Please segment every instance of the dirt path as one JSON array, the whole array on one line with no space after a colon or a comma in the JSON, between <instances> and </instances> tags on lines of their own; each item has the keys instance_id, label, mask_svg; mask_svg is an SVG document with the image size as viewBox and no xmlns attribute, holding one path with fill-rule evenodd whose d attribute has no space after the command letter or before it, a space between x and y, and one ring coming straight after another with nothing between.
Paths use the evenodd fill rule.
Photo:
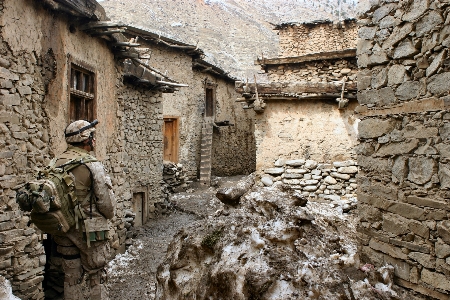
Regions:
<instances>
[{"instance_id":1,"label":"dirt path","mask_svg":"<svg viewBox=\"0 0 450 300\"><path fill-rule=\"evenodd\" d=\"M134 229L136 236L133 240L133 244L127 249L126 253L118 255L108 266L108 283L110 290L110 299L125 299L130 300L134 299L147 300L155 299L156 283L156 271L158 266L162 263L167 251L167 247L175 234L182 228L197 220L208 217L218 209L223 208L223 204L215 197L216 189L235 184L242 176L219 179L214 187L199 189L192 189L185 193L181 193L175 194L170 197L169 209L158 209L155 213L155 217L142 227Z\"/></svg>"},{"instance_id":2,"label":"dirt path","mask_svg":"<svg viewBox=\"0 0 450 300\"><path fill-rule=\"evenodd\" d=\"M156 283L155 275L158 266L163 260L166 253L166 249L172 238L180 229L198 219L198 217L192 214L178 211L174 211L170 213L158 216L136 231L137 235L133 243L124 255L119 255L110 263L108 283L110 287L110 299L155 299Z\"/></svg>"}]
</instances>

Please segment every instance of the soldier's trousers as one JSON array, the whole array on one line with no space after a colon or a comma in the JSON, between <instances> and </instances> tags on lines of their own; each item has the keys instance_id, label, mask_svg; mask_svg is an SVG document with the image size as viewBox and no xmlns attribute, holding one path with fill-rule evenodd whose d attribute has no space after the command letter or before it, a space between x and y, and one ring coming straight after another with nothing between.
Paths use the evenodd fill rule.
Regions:
<instances>
[{"instance_id":1,"label":"soldier's trousers","mask_svg":"<svg viewBox=\"0 0 450 300\"><path fill-rule=\"evenodd\" d=\"M87 299L94 300L105 300L109 299L106 284L107 279L105 269L106 264L110 256L110 250L108 241L100 241L92 242L89 248L79 232L72 228L65 236L54 236L53 238L57 246L57 252L61 254L63 258L63 270L65 274L64 289L64 296L65 300L83 300ZM83 288L84 279L86 276L89 280L87 296Z\"/></svg>"}]
</instances>

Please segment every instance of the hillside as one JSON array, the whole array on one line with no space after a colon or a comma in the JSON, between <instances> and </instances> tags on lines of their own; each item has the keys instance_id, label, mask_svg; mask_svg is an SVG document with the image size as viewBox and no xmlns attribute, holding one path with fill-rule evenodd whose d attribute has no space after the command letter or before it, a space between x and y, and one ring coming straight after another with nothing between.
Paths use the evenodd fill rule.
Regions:
<instances>
[{"instance_id":1,"label":"hillside","mask_svg":"<svg viewBox=\"0 0 450 300\"><path fill-rule=\"evenodd\" d=\"M207 61L216 65L229 72L233 76L240 78L253 78L253 74L259 71L259 67L252 64L257 57L276 57L278 48L278 39L277 32L273 30L274 25L289 22L302 22L323 19L336 20L339 13L338 0L182 0L105 0L100 2L110 18L115 21L121 21L127 24L144 28L150 31L187 43L195 45L205 51ZM353 17L357 0L342 0L341 17Z\"/></svg>"}]
</instances>

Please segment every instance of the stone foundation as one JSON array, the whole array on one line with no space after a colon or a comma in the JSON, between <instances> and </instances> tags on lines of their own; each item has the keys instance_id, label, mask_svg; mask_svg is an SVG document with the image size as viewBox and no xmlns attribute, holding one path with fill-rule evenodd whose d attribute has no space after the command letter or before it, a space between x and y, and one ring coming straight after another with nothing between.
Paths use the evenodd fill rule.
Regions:
<instances>
[{"instance_id":1,"label":"stone foundation","mask_svg":"<svg viewBox=\"0 0 450 300\"><path fill-rule=\"evenodd\" d=\"M315 161L299 159L295 160L285 160L279 159L274 163L274 167L264 169L265 175L261 175L261 181L265 186L270 186L275 182L281 181L285 188L297 190L305 196L330 200L350 199L356 197L357 184L356 183L356 176L358 169L356 162L351 160L331 163L319 163Z\"/></svg>"}]
</instances>

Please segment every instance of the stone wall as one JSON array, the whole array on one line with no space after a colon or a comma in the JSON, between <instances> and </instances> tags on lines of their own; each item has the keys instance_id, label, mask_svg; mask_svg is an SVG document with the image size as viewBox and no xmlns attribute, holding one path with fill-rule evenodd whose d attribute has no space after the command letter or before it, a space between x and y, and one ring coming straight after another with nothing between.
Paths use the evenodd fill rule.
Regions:
<instances>
[{"instance_id":1,"label":"stone wall","mask_svg":"<svg viewBox=\"0 0 450 300\"><path fill-rule=\"evenodd\" d=\"M275 28L279 30L279 46L278 57L293 57L313 53L324 52L356 48L357 28L355 20L347 20L339 24L334 24L330 21L326 21L314 23L290 24L279 25Z\"/></svg>"},{"instance_id":2,"label":"stone wall","mask_svg":"<svg viewBox=\"0 0 450 300\"><path fill-rule=\"evenodd\" d=\"M346 58L344 59L323 60L317 61L312 61L294 64L270 65L266 66L269 80L272 82L293 82L298 81L323 82L342 81L345 76L346 78L346 83L354 83L356 82L358 70L357 65L356 58Z\"/></svg>"},{"instance_id":3,"label":"stone wall","mask_svg":"<svg viewBox=\"0 0 450 300\"><path fill-rule=\"evenodd\" d=\"M63 132L68 122L68 71L70 59L92 66L96 75L96 97L97 107L96 116L100 123L97 127L95 155L103 162L111 178L118 203L117 215L112 219L111 238L110 243L116 253L124 251L133 190L138 186L161 181L162 160L157 164L161 156L161 97L159 93L153 93L122 83L121 71L105 41L88 35L77 29L78 24L74 21L72 29L67 22L67 16L45 10L39 2L23 0L11 1L0 1L0 24L1 28L0 43L0 274L11 281L14 294L23 299L44 299L42 284L46 258L40 232L32 226L28 226L29 215L20 211L15 201L15 192L12 188L33 178L34 170L44 167L52 158L66 149ZM158 198L159 185L153 185L147 190L152 200ZM148 114L145 119L129 111L135 108ZM133 140L137 134L150 140L140 142ZM151 152L153 157L143 157ZM116 94L123 96L117 100ZM149 130L143 135L142 130Z\"/></svg>"},{"instance_id":4,"label":"stone wall","mask_svg":"<svg viewBox=\"0 0 450 300\"><path fill-rule=\"evenodd\" d=\"M215 122L221 122L228 121L233 126L223 126L215 127L213 131L212 156L212 174L218 176L227 176L249 174L255 171L256 158L256 154L254 132L254 124L255 112L252 110L243 110L240 103L235 102L237 95L234 88L234 82L227 82L222 79L216 80L218 85L216 91L217 99L215 113ZM196 75L200 77L201 73Z\"/></svg>"},{"instance_id":5,"label":"stone wall","mask_svg":"<svg viewBox=\"0 0 450 300\"><path fill-rule=\"evenodd\" d=\"M174 117L178 119L179 125L179 157L178 162L182 164L185 173L189 180L197 180L200 162L201 131L205 109L205 82L215 87L215 93L216 101L214 109L214 121L220 122L227 121L235 126L222 127L214 131L213 140L212 163L212 171L215 175L220 176L247 174L254 171L255 157L252 119L255 112L248 112L241 109L240 105L234 101L238 96L234 89L234 82L209 73L200 71L192 68L192 57L182 50L139 40L141 44L150 49L146 53L152 55L148 62L155 68L164 72L173 79L189 86L180 88L172 94L163 94L163 117Z\"/></svg>"},{"instance_id":6,"label":"stone wall","mask_svg":"<svg viewBox=\"0 0 450 300\"><path fill-rule=\"evenodd\" d=\"M361 71L358 77L359 101L361 106L357 109L364 118L359 124L359 134L360 144L357 149L360 170L358 182L358 208L361 218L358 229L361 243L361 258L363 262L370 262L378 266L388 263L395 267L396 283L435 298L446 299L450 296L450 192L449 140L450 116L448 105L450 85L450 73L448 67L447 50L450 32L449 17L450 6L448 1L414 1L369 1L361 3L362 13L360 23L358 47L358 61Z\"/></svg>"},{"instance_id":7,"label":"stone wall","mask_svg":"<svg viewBox=\"0 0 450 300\"><path fill-rule=\"evenodd\" d=\"M274 164L274 168L268 168L264 169L265 175L262 176L261 181L265 186L271 186L276 182L281 181L285 188L292 189L300 192L307 197L335 201L339 202L343 199L349 201L343 205L343 209L348 211L356 206L356 191L357 187L355 175L357 174L358 170L356 162L352 160L329 163L319 163L313 160L295 159L290 160L278 159Z\"/></svg>"},{"instance_id":8,"label":"stone wall","mask_svg":"<svg viewBox=\"0 0 450 300\"><path fill-rule=\"evenodd\" d=\"M163 197L161 182L163 178L162 143L162 127L163 123L162 110L162 93L158 91L153 91L143 87L137 87L128 83L123 84L120 81L116 84L120 87L117 92L117 97L119 106L117 114L119 118L118 123L118 134L124 145L123 149L116 153L119 163L115 166L117 170L123 173L125 177L118 180L117 184L122 184L125 192L121 195L122 201L118 206L118 216L125 218L126 210L133 210L133 194L140 193L143 195L144 207L148 211L143 212L144 222L146 217L150 212L154 211L154 203L162 201ZM126 236L126 230L122 227L120 231L120 244L124 243ZM124 225L128 228L128 223Z\"/></svg>"},{"instance_id":9,"label":"stone wall","mask_svg":"<svg viewBox=\"0 0 450 300\"><path fill-rule=\"evenodd\" d=\"M257 162L256 167L257 171L272 167L274 162L279 158L288 160L302 158L324 163L332 163L336 161L343 161L355 158L353 149L357 141L357 133L356 128L358 120L354 115L353 111L357 103L351 101L346 109L339 110L335 101L319 100L300 100L280 101L270 100L263 114L255 115L255 133L257 152Z\"/></svg>"}]
</instances>

